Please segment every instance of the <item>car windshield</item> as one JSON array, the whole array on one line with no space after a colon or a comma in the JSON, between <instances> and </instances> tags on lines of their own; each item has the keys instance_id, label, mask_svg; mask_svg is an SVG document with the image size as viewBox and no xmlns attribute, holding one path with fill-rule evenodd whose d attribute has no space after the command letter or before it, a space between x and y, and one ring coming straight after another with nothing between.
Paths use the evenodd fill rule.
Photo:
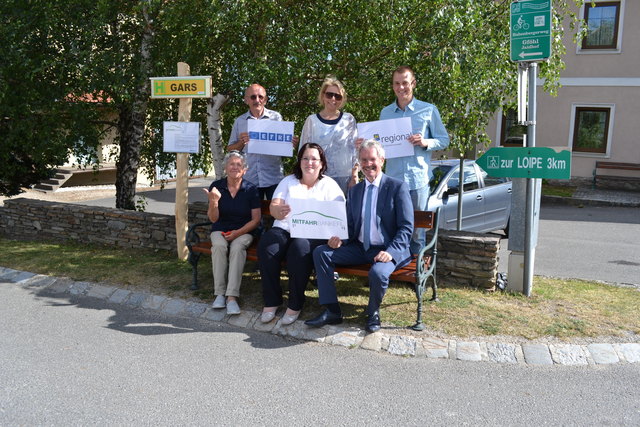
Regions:
<instances>
[{"instance_id":1,"label":"car windshield","mask_svg":"<svg viewBox=\"0 0 640 427\"><path fill-rule=\"evenodd\" d=\"M433 176L429 182L430 190L431 194L437 187L443 177L451 170L452 166L448 165L439 165L433 168Z\"/></svg>"}]
</instances>

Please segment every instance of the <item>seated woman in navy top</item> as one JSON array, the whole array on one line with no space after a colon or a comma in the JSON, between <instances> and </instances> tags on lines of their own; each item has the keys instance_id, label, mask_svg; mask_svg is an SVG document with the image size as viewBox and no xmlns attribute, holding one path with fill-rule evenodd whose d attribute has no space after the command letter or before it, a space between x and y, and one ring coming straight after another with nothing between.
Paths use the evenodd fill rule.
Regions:
<instances>
[{"instance_id":1,"label":"seated woman in navy top","mask_svg":"<svg viewBox=\"0 0 640 427\"><path fill-rule=\"evenodd\" d=\"M212 250L212 262L215 299L213 303L213 308L227 308L227 314L239 314L240 310L237 300L239 293L244 266L246 259L246 251L254 237L252 233L259 225L261 217L260 201L257 187L242 178L247 170L247 164L243 154L237 151L230 151L223 160L223 168L226 178L214 181L206 191L209 202L208 217L213 223L211 235Z\"/></svg>"}]
</instances>

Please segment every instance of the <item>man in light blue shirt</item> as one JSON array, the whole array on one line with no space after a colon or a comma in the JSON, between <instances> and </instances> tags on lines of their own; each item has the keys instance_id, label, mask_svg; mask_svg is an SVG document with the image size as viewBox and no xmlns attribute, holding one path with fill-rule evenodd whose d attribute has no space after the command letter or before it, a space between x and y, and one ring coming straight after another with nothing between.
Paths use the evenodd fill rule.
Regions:
<instances>
[{"instance_id":1,"label":"man in light blue shirt","mask_svg":"<svg viewBox=\"0 0 640 427\"><path fill-rule=\"evenodd\" d=\"M267 97L265 88L258 84L251 84L245 91L244 101L249 107L249 111L236 118L233 125L227 148L228 151L237 150L245 153L248 166L248 169L244 178L258 187L260 199L271 199L277 185L283 179L283 169L281 156L247 153L247 146L249 142L248 127L248 120L271 120L282 121L281 113L265 108ZM294 148L298 145L299 138L294 135L293 140Z\"/></svg>"},{"instance_id":2,"label":"man in light blue shirt","mask_svg":"<svg viewBox=\"0 0 640 427\"><path fill-rule=\"evenodd\" d=\"M432 151L445 149L449 144L449 136L443 124L438 110L435 105L415 99L413 92L416 86L416 80L413 70L405 65L394 70L392 77L393 89L397 100L383 109L380 114L380 120L411 117L412 133L408 140L414 147L414 155L410 156L387 159L386 174L406 182L409 186L412 202L415 210L426 210L429 194L429 181L432 176L431 165ZM410 246L411 253L416 255L424 244L425 230L421 229L413 234Z\"/></svg>"}]
</instances>

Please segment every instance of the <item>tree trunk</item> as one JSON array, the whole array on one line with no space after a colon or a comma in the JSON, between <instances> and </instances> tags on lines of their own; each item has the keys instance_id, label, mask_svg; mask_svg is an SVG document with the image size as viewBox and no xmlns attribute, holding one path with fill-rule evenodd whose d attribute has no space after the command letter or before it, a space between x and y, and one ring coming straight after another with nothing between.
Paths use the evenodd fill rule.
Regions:
<instances>
[{"instance_id":1,"label":"tree trunk","mask_svg":"<svg viewBox=\"0 0 640 427\"><path fill-rule=\"evenodd\" d=\"M133 107L123 106L120 111L119 120L120 151L116 164L117 168L116 173L116 208L130 210L135 210L135 195L137 180L137 173L140 157L140 148L144 133L144 116L146 112L146 102L145 100L142 111L136 111L135 102Z\"/></svg>"},{"instance_id":2,"label":"tree trunk","mask_svg":"<svg viewBox=\"0 0 640 427\"><path fill-rule=\"evenodd\" d=\"M143 141L147 106L150 90L150 83L151 55L150 51L154 35L146 3L142 9L144 24L140 47L140 72L138 84L134 91L131 102L120 106L118 129L119 133L120 150L117 162L116 181L116 209L135 210L135 197L137 178L137 174L140 158L140 151Z\"/></svg>"},{"instance_id":3,"label":"tree trunk","mask_svg":"<svg viewBox=\"0 0 640 427\"><path fill-rule=\"evenodd\" d=\"M221 129L222 123L221 114L221 110L228 100L229 96L218 93L207 103L207 123L209 134L209 138L212 160L212 170L215 180L222 178L222 163L224 155L224 150Z\"/></svg>"}]
</instances>

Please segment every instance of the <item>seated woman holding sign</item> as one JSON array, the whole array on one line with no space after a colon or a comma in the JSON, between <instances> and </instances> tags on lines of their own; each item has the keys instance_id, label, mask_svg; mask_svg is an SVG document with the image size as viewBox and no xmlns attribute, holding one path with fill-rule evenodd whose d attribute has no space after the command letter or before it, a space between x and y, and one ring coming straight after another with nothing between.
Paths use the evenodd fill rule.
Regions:
<instances>
[{"instance_id":1,"label":"seated woman holding sign","mask_svg":"<svg viewBox=\"0 0 640 427\"><path fill-rule=\"evenodd\" d=\"M338 184L331 178L323 175L327 168L327 162L322 148L316 143L305 143L298 153L293 175L286 176L276 187L270 207L270 212L275 220L272 228L263 235L258 246L258 253L263 292L264 308L261 317L263 324L274 320L278 308L283 302L282 289L280 283L281 262L286 259L289 278L289 290L288 307L281 321L285 325L292 324L298 317L305 301L304 293L313 267L312 252L318 246L327 242L323 239L291 238L289 220L292 213L290 205L292 199L324 201L344 201L345 197Z\"/></svg>"}]
</instances>

